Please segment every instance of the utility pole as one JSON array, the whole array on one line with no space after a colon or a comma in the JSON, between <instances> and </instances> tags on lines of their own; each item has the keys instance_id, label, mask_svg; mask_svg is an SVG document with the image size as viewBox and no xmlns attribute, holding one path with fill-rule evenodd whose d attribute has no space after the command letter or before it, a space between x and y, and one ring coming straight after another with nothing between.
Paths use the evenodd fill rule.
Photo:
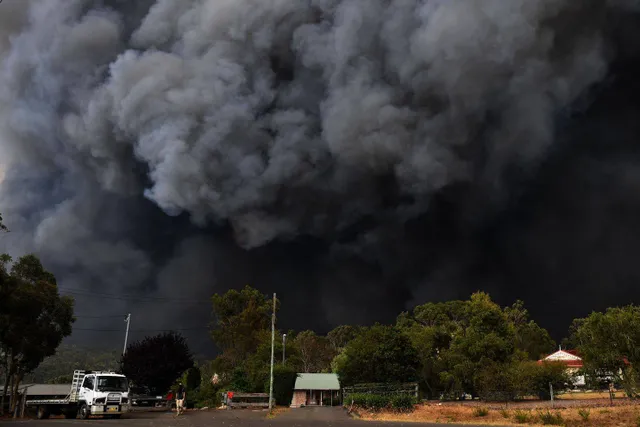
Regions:
<instances>
[{"instance_id":1,"label":"utility pole","mask_svg":"<svg viewBox=\"0 0 640 427\"><path fill-rule=\"evenodd\" d=\"M285 358L286 340L286 334L283 334L283 348L282 363L284 366L285 362Z\"/></svg>"},{"instance_id":2,"label":"utility pole","mask_svg":"<svg viewBox=\"0 0 640 427\"><path fill-rule=\"evenodd\" d=\"M269 411L271 412L273 405L273 396L274 362L275 337L275 326L276 304L276 292L273 295L273 302L272 325L272 331L271 356L270 379L269 404Z\"/></svg>"},{"instance_id":3,"label":"utility pole","mask_svg":"<svg viewBox=\"0 0 640 427\"><path fill-rule=\"evenodd\" d=\"M127 324L125 338L124 342L123 355L124 356L126 352L128 336L129 332L131 315L132 314L128 313L124 320Z\"/></svg>"}]
</instances>

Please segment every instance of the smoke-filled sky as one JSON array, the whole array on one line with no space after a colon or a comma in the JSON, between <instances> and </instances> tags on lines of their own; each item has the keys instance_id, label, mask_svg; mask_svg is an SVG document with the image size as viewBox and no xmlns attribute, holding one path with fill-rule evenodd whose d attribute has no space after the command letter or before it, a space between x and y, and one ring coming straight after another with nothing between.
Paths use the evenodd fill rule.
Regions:
<instances>
[{"instance_id":1,"label":"smoke-filled sky","mask_svg":"<svg viewBox=\"0 0 640 427\"><path fill-rule=\"evenodd\" d=\"M132 312L133 339L158 329L182 329L195 345L205 348L210 294L250 284L267 293L277 292L282 304L280 327L326 331L339 324L390 321L400 312L418 303L466 297L475 290L486 290L503 305L522 297L538 321L560 339L573 318L607 306L638 302L640 295L640 135L637 75L640 43L640 0L627 0L4 0L0 5L0 208L10 233L0 237L0 249L17 256L34 250L57 276L62 290L76 297L79 318L73 338L78 341L94 340L97 329L114 329L100 334L102 340L121 342L122 313Z\"/></svg>"}]
</instances>

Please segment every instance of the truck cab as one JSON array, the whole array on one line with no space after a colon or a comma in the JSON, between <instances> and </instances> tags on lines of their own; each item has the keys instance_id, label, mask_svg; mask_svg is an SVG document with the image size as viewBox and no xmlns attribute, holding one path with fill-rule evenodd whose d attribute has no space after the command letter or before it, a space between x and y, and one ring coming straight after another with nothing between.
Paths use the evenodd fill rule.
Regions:
<instances>
[{"instance_id":1,"label":"truck cab","mask_svg":"<svg viewBox=\"0 0 640 427\"><path fill-rule=\"evenodd\" d=\"M78 391L78 413L80 418L86 418L90 415L99 415L112 416L116 418L130 411L129 392L129 386L127 378L123 375L110 372L90 372L85 375Z\"/></svg>"}]
</instances>

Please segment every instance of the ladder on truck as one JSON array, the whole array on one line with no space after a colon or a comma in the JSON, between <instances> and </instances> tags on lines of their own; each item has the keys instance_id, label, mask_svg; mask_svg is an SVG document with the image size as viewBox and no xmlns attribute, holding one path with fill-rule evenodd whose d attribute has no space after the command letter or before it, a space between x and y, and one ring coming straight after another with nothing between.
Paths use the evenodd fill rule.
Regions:
<instances>
[{"instance_id":1,"label":"ladder on truck","mask_svg":"<svg viewBox=\"0 0 640 427\"><path fill-rule=\"evenodd\" d=\"M75 370L73 376L70 394L69 399L70 402L77 402L80 387L85 376L85 370Z\"/></svg>"}]
</instances>

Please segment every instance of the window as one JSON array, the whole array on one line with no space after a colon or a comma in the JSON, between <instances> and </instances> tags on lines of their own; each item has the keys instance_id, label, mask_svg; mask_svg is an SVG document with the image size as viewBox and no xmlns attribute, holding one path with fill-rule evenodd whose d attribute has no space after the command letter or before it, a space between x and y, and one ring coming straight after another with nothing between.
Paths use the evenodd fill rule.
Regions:
<instances>
[{"instance_id":1,"label":"window","mask_svg":"<svg viewBox=\"0 0 640 427\"><path fill-rule=\"evenodd\" d=\"M97 386L99 391L103 391L126 392L128 389L128 383L126 377L112 376L98 376L98 382Z\"/></svg>"},{"instance_id":2,"label":"window","mask_svg":"<svg viewBox=\"0 0 640 427\"><path fill-rule=\"evenodd\" d=\"M86 378L85 376L82 386L83 388L87 388L91 390L93 390L94 386L94 380L92 376L87 376Z\"/></svg>"}]
</instances>

